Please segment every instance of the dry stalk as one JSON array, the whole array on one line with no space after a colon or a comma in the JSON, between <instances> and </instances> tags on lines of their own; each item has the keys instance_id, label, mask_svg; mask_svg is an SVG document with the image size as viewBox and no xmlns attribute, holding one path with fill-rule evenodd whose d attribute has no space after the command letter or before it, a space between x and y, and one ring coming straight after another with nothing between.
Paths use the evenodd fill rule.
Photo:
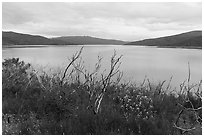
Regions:
<instances>
[{"instance_id":1,"label":"dry stalk","mask_svg":"<svg viewBox=\"0 0 204 137\"><path fill-rule=\"evenodd\" d=\"M103 87L100 92L96 99L94 105L95 103L94 108L94 112L96 115L99 111L102 99L103 99L104 95L107 90L107 88L111 83L111 78L118 73L120 73L119 68L121 63L120 60L122 57L122 55L117 58L116 57L116 51L114 51L114 53L112 57L111 58L110 70L107 76L105 76L102 74L101 73L101 78ZM119 77L123 76L121 75L121 73Z\"/></svg>"},{"instance_id":2,"label":"dry stalk","mask_svg":"<svg viewBox=\"0 0 204 137\"><path fill-rule=\"evenodd\" d=\"M79 52L76 52L71 59L69 64L67 66L63 74L63 76L60 82L61 87L63 84L64 79L66 76L66 74L69 68L80 56L82 52L83 48L84 47L82 47Z\"/></svg>"},{"instance_id":3,"label":"dry stalk","mask_svg":"<svg viewBox=\"0 0 204 137\"><path fill-rule=\"evenodd\" d=\"M173 76L171 76L168 84L166 90L167 92L170 88L170 86Z\"/></svg>"}]
</instances>

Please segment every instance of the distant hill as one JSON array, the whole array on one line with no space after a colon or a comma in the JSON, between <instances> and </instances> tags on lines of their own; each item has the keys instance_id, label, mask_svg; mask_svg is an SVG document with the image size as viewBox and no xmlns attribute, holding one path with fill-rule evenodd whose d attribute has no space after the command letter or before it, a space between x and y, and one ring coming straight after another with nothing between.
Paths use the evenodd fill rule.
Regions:
<instances>
[{"instance_id":1,"label":"distant hill","mask_svg":"<svg viewBox=\"0 0 204 137\"><path fill-rule=\"evenodd\" d=\"M142 45L151 46L168 47L174 47L191 48L202 48L202 31L190 31L192 32L188 32L175 35L163 37L150 39L140 40L142 41L136 41L124 44L127 45Z\"/></svg>"},{"instance_id":2,"label":"distant hill","mask_svg":"<svg viewBox=\"0 0 204 137\"><path fill-rule=\"evenodd\" d=\"M122 45L128 42L126 42L118 40L108 39L103 39L94 37L86 36L70 36L51 38L47 38L42 36L36 35L25 34L13 32L2 32L2 44L3 46L10 45L90 45L88 44L93 45L105 45L103 44L112 45Z\"/></svg>"},{"instance_id":3,"label":"distant hill","mask_svg":"<svg viewBox=\"0 0 204 137\"><path fill-rule=\"evenodd\" d=\"M2 32L2 44L5 48L8 45L141 45L152 46L167 47L171 47L192 48L202 48L202 31L190 31L192 32L188 32L180 34L169 36L157 38L141 40L142 41L127 42L119 40L107 39L98 38L94 37L86 36L67 36L51 38L47 38L42 36L25 34L13 32Z\"/></svg>"},{"instance_id":4,"label":"distant hill","mask_svg":"<svg viewBox=\"0 0 204 137\"><path fill-rule=\"evenodd\" d=\"M47 38L42 36L34 35L25 34L13 32L2 32L2 44L3 46L8 45L66 45L71 44L71 43L58 40L55 40Z\"/></svg>"},{"instance_id":5,"label":"distant hill","mask_svg":"<svg viewBox=\"0 0 204 137\"><path fill-rule=\"evenodd\" d=\"M59 40L67 42L70 42L75 44L84 45L99 45L97 44L106 45L124 45L126 42L127 44L127 42L119 40L107 39L98 38L94 37L86 36L65 36L63 37L57 37L52 39L57 40Z\"/></svg>"}]
</instances>

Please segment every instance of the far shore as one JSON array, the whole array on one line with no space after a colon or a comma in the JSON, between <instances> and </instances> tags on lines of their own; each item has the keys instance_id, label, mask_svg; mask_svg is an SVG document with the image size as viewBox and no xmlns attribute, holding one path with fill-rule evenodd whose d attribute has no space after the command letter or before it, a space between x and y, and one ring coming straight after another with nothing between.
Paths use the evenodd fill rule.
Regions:
<instances>
[{"instance_id":1,"label":"far shore","mask_svg":"<svg viewBox=\"0 0 204 137\"><path fill-rule=\"evenodd\" d=\"M106 44L106 45L89 44L89 45L2 45L2 48L29 48L44 47L53 47L60 46L58 47L67 46L90 46L90 45L92 46L96 45L94 46L110 46ZM139 45L113 45L116 46L134 46L143 47L147 47L162 48L172 48L187 49L198 49L202 50L202 47L196 47L190 46L188 47L184 46L186 47L170 46L155 46ZM111 46L113 46L112 44Z\"/></svg>"}]
</instances>

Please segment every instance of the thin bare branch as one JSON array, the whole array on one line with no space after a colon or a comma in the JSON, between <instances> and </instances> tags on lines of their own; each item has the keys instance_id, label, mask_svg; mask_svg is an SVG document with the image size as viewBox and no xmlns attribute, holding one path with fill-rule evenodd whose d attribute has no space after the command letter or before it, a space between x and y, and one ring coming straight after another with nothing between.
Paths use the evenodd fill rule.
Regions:
<instances>
[{"instance_id":1,"label":"thin bare branch","mask_svg":"<svg viewBox=\"0 0 204 137\"><path fill-rule=\"evenodd\" d=\"M111 58L110 70L107 76L105 78L103 74L101 74L101 79L103 86L103 87L100 94L97 98L95 102L95 106L96 112L95 110L96 114L97 114L101 104L101 102L103 98L108 86L109 86L111 82L111 78L115 75L120 72L119 69L121 63L120 62L121 57L122 59L122 55L117 58L116 57L116 52L114 49L114 53L112 57Z\"/></svg>"},{"instance_id":2,"label":"thin bare branch","mask_svg":"<svg viewBox=\"0 0 204 137\"><path fill-rule=\"evenodd\" d=\"M181 130L182 134L185 134L183 133L188 132L196 129L196 127L194 127L186 129L178 126L174 123L174 126L172 126L180 130Z\"/></svg>"},{"instance_id":3,"label":"thin bare branch","mask_svg":"<svg viewBox=\"0 0 204 137\"><path fill-rule=\"evenodd\" d=\"M141 85L142 88L145 83L147 76L145 74L145 77Z\"/></svg>"},{"instance_id":4,"label":"thin bare branch","mask_svg":"<svg viewBox=\"0 0 204 137\"><path fill-rule=\"evenodd\" d=\"M83 48L83 46L78 53L77 51L73 56L70 63L68 64L63 74L63 76L61 80L60 85L62 86L64 79L69 68L80 56L82 52Z\"/></svg>"},{"instance_id":5,"label":"thin bare branch","mask_svg":"<svg viewBox=\"0 0 204 137\"><path fill-rule=\"evenodd\" d=\"M169 90L171 81L172 81L173 76L171 76L169 82L167 86L166 91Z\"/></svg>"},{"instance_id":6,"label":"thin bare branch","mask_svg":"<svg viewBox=\"0 0 204 137\"><path fill-rule=\"evenodd\" d=\"M187 82L188 80L188 86L190 81L191 76L190 67L190 63L188 61L188 78Z\"/></svg>"}]
</instances>

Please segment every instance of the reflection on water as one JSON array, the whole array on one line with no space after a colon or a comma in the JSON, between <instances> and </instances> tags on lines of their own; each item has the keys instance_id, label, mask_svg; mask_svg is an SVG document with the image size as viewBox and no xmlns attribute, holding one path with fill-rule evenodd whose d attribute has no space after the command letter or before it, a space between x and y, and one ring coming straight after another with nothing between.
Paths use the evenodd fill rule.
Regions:
<instances>
[{"instance_id":1,"label":"reflection on water","mask_svg":"<svg viewBox=\"0 0 204 137\"><path fill-rule=\"evenodd\" d=\"M169 80L171 76L173 76L172 83L176 87L187 78L188 74L188 62L190 63L191 75L191 82L196 83L202 79L202 51L197 49L187 49L165 48L148 47L126 46L95 46L85 46L82 55L84 63L87 69L93 69L94 65L97 61L97 57L98 55L103 57L102 65L102 69L109 68L110 62L110 58L113 54L115 48L117 55L123 55L122 59L122 63L120 68L124 73L123 80L128 81L134 81L141 84L146 75L152 82L156 82L165 80ZM3 48L3 59L8 58L14 57L18 57L22 60L29 62L35 66L43 66L63 69L69 61L68 58L70 58L74 53L80 49L80 46L51 46L49 47L42 47L8 48Z\"/></svg>"}]
</instances>

